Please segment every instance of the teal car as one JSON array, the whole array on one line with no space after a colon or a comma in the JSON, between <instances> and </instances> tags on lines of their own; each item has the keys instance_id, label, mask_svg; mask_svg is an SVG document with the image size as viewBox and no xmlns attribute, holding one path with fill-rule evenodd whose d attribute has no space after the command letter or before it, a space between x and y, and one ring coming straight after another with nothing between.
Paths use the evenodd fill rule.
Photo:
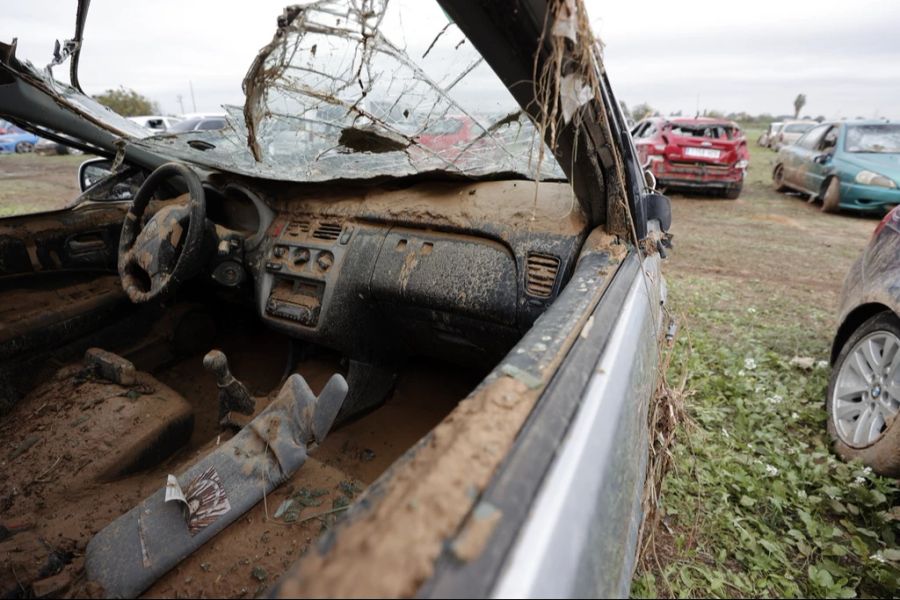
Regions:
<instances>
[{"instance_id":1,"label":"teal car","mask_svg":"<svg viewBox=\"0 0 900 600\"><path fill-rule=\"evenodd\" d=\"M848 121L824 123L810 130L794 144L782 148L779 152L773 172L773 180L777 192L797 191L809 194L811 201L821 200L823 212L836 212L843 209L870 212L882 212L900 203L900 124L883 121Z\"/></svg>"}]
</instances>

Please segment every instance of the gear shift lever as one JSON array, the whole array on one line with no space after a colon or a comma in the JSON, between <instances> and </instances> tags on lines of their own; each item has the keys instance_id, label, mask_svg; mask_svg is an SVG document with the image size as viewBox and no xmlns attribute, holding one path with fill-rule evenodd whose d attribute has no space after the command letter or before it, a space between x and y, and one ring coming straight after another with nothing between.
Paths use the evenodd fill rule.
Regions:
<instances>
[{"instance_id":1,"label":"gear shift lever","mask_svg":"<svg viewBox=\"0 0 900 600\"><path fill-rule=\"evenodd\" d=\"M219 423L223 426L228 425L228 414L233 411L248 415L253 414L255 407L255 401L244 385L231 374L225 354L219 350L212 350L205 355L203 362L203 366L215 375L218 388L219 412Z\"/></svg>"}]
</instances>

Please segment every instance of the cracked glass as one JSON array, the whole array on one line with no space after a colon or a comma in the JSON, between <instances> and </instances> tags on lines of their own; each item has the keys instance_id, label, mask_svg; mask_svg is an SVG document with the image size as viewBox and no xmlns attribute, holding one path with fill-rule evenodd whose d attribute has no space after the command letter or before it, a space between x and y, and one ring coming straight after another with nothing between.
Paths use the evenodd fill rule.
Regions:
<instances>
[{"instance_id":1,"label":"cracked glass","mask_svg":"<svg viewBox=\"0 0 900 600\"><path fill-rule=\"evenodd\" d=\"M229 125L223 130L159 136L132 142L149 150L222 169L250 175L290 181L316 181L394 177L436 172L472 177L516 176L532 179L566 179L561 169L514 98L461 32L435 3L418 1L355 1L345 2L323 1L285 8L272 41L259 52L244 81L245 107L226 107Z\"/></svg>"}]
</instances>

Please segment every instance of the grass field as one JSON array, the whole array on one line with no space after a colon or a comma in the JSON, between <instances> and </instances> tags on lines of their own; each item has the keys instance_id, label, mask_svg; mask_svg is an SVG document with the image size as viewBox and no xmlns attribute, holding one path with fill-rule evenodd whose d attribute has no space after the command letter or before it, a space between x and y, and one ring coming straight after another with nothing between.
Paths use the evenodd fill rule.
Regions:
<instances>
[{"instance_id":1,"label":"grass field","mask_svg":"<svg viewBox=\"0 0 900 600\"><path fill-rule=\"evenodd\" d=\"M674 313L681 324L669 372L669 383L684 388L685 417L676 430L672 470L663 482L660 512L634 578L632 593L635 597L758 596L815 597L892 597L900 587L900 511L897 481L877 477L860 465L844 464L829 452L825 426L824 397L828 374L827 360L844 276L868 240L879 219L869 216L827 215L801 197L774 193L770 182L775 153L753 146L748 182L737 201L673 195L675 248L665 266ZM790 364L793 357L812 357L818 364L808 371ZM748 132L753 143L759 132Z\"/></svg>"},{"instance_id":2,"label":"grass field","mask_svg":"<svg viewBox=\"0 0 900 600\"><path fill-rule=\"evenodd\" d=\"M34 154L0 154L0 218L44 211L62 207L75 198L79 192L77 179L78 167L87 157L83 155L51 156L41 156Z\"/></svg>"}]
</instances>

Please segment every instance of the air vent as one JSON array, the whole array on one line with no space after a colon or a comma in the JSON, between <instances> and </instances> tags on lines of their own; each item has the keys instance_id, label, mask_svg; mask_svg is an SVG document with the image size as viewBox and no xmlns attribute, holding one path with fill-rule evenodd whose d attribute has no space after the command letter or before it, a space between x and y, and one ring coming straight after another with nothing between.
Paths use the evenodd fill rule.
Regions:
<instances>
[{"instance_id":1,"label":"air vent","mask_svg":"<svg viewBox=\"0 0 900 600\"><path fill-rule=\"evenodd\" d=\"M307 233L310 229L310 222L307 220L291 220L287 227L287 234L292 237L298 237L302 234Z\"/></svg>"},{"instance_id":2,"label":"air vent","mask_svg":"<svg viewBox=\"0 0 900 600\"><path fill-rule=\"evenodd\" d=\"M557 257L550 255L535 253L529 253L527 260L526 285L526 292L533 296L545 298L551 296L553 291L554 285L559 269L560 261Z\"/></svg>"},{"instance_id":3,"label":"air vent","mask_svg":"<svg viewBox=\"0 0 900 600\"><path fill-rule=\"evenodd\" d=\"M341 223L320 223L313 234L314 238L325 240L337 240L341 233L342 227Z\"/></svg>"}]
</instances>

